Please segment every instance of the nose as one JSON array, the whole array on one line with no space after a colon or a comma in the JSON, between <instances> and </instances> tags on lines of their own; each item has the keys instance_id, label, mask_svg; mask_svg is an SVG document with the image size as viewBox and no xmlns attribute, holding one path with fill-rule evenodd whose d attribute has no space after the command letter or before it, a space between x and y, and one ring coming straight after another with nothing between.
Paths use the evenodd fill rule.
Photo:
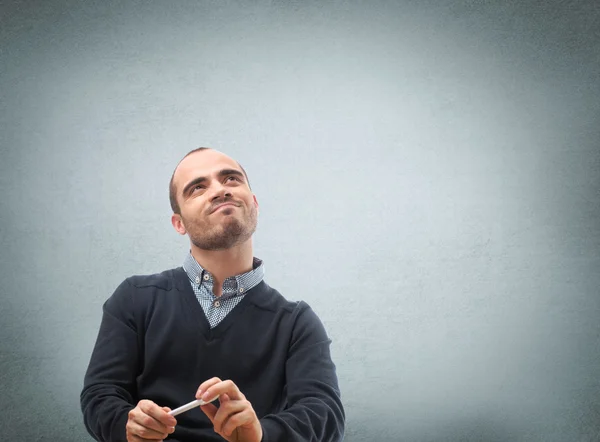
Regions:
<instances>
[{"instance_id":1,"label":"nose","mask_svg":"<svg viewBox=\"0 0 600 442\"><path fill-rule=\"evenodd\" d=\"M224 199L232 196L232 195L229 189L216 179L214 183L211 187L211 192L210 201L212 202L219 199Z\"/></svg>"}]
</instances>

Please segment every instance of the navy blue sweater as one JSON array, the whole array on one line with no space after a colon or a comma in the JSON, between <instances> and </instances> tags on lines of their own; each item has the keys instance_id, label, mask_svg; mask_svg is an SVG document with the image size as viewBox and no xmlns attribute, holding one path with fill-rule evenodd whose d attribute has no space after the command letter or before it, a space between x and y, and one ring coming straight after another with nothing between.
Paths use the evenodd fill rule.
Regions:
<instances>
[{"instance_id":1,"label":"navy blue sweater","mask_svg":"<svg viewBox=\"0 0 600 442\"><path fill-rule=\"evenodd\" d=\"M103 315L97 339L84 380L81 403L86 428L96 440L104 442L126 442L125 427L129 411L142 399L149 399L161 406L167 406L173 409L194 399L197 388L204 381L215 376L233 381L251 403L262 425L264 442L339 441L343 438L345 413L341 402L335 366L330 357L330 341L320 320L305 302L290 302L263 281L248 292L244 298L215 328L211 329L182 267L154 275L132 277L125 280L103 306ZM177 416L178 424L169 441L187 442L220 441L224 440L213 431L211 421L197 408Z\"/></svg>"}]
</instances>

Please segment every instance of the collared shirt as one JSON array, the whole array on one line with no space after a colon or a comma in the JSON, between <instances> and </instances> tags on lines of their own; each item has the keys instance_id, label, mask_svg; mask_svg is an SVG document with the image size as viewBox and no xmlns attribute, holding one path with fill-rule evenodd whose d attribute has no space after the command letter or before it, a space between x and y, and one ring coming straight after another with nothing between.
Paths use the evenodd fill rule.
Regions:
<instances>
[{"instance_id":1,"label":"collared shirt","mask_svg":"<svg viewBox=\"0 0 600 442\"><path fill-rule=\"evenodd\" d=\"M223 320L243 298L247 292L261 282L264 276L264 268L262 260L253 257L253 269L243 274L230 277L223 282L222 293L220 297L215 296L213 290L214 282L212 274L200 266L190 252L184 260L183 267L187 274L197 299L204 311L211 328L213 328Z\"/></svg>"}]
</instances>

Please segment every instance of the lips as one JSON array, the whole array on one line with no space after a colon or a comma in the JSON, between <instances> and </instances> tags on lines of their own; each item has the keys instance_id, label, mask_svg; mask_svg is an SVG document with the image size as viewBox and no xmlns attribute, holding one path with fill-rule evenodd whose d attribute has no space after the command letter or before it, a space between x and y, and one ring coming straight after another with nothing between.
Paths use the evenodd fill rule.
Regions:
<instances>
[{"instance_id":1,"label":"lips","mask_svg":"<svg viewBox=\"0 0 600 442\"><path fill-rule=\"evenodd\" d=\"M233 207L238 207L238 205L232 202L226 202L221 204L220 204L213 208L210 213L213 213L222 208L230 206Z\"/></svg>"}]
</instances>

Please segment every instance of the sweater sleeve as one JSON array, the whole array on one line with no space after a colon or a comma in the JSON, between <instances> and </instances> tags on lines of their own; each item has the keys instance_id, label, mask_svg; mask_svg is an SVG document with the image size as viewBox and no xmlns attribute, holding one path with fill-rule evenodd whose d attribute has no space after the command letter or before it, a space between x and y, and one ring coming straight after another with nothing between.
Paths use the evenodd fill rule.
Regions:
<instances>
[{"instance_id":1,"label":"sweater sleeve","mask_svg":"<svg viewBox=\"0 0 600 442\"><path fill-rule=\"evenodd\" d=\"M126 441L125 428L129 411L134 408L136 402L135 381L139 368L138 338L132 308L132 288L126 280L116 290L103 306L103 314L97 338L86 374L80 400L85 425L88 431L97 441L104 442Z\"/></svg>"},{"instance_id":2,"label":"sweater sleeve","mask_svg":"<svg viewBox=\"0 0 600 442\"><path fill-rule=\"evenodd\" d=\"M330 354L331 341L328 337L321 321L311 308L302 301L298 306L300 310L292 335L286 363L286 379L287 407L281 412L264 416L261 420L263 431L263 442L337 442L343 439L345 420L345 413L342 405L336 370Z\"/></svg>"}]
</instances>

